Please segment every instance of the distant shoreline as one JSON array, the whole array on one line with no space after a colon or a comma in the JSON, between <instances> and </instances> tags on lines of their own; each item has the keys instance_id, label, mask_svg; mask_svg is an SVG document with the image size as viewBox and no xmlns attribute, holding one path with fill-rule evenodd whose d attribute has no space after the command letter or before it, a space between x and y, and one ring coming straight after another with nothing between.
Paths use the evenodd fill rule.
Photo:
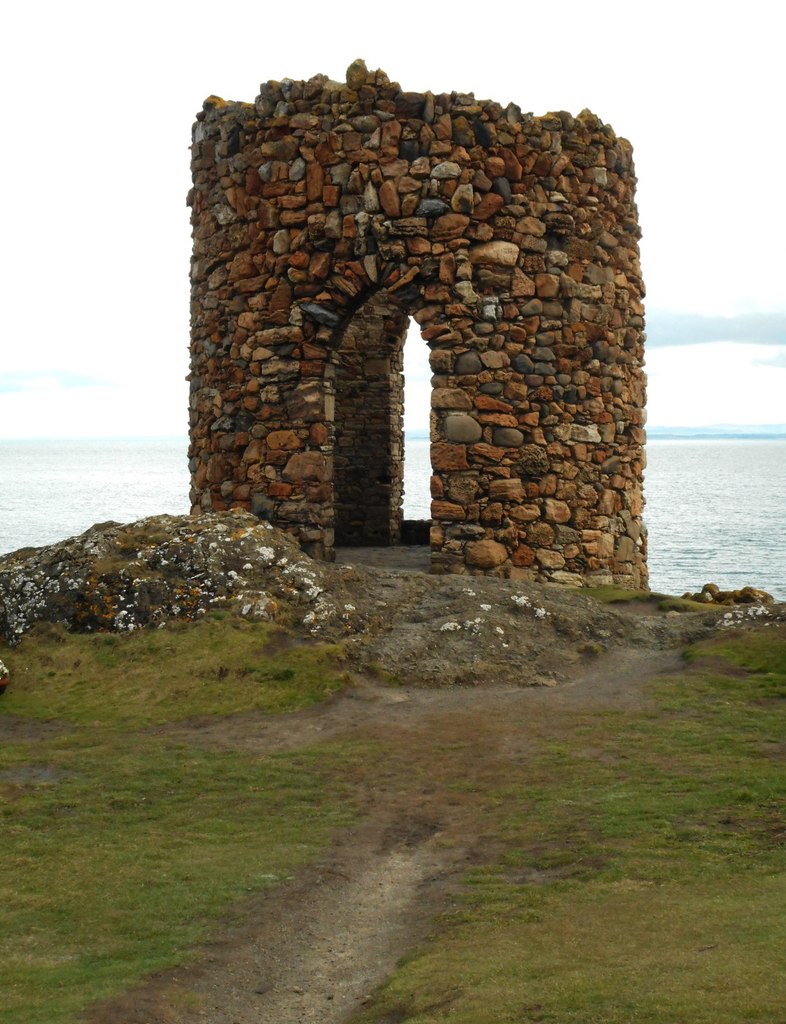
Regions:
<instances>
[{"instance_id":1,"label":"distant shoreline","mask_svg":"<svg viewBox=\"0 0 786 1024\"><path fill-rule=\"evenodd\" d=\"M695 433L665 432L662 433L658 430L648 431L647 441L671 440L786 440L786 432L736 433L729 432L719 433L699 431ZM429 433L421 431L406 432L406 440L429 440Z\"/></svg>"},{"instance_id":2,"label":"distant shoreline","mask_svg":"<svg viewBox=\"0 0 786 1024\"><path fill-rule=\"evenodd\" d=\"M670 440L786 440L786 426L778 426L775 430L758 432L738 432L730 431L716 432L711 428L697 428L695 432L676 428L672 430L660 428L653 428L647 432L648 441ZM161 435L160 436L84 437L68 437L0 438L0 444L124 444L157 444L174 442L188 444L188 436ZM405 431L406 441L430 440L430 435L426 430Z\"/></svg>"},{"instance_id":3,"label":"distant shoreline","mask_svg":"<svg viewBox=\"0 0 786 1024\"><path fill-rule=\"evenodd\" d=\"M683 440L687 441L694 440L786 440L786 434L782 433L703 433L687 434L669 433L649 432L647 441L668 440Z\"/></svg>"}]
</instances>

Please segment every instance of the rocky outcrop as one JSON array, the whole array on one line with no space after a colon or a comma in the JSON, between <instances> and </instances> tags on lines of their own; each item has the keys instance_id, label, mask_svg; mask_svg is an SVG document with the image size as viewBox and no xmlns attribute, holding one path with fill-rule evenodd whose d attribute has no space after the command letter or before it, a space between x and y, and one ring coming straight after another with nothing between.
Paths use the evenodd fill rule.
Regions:
<instances>
[{"instance_id":1,"label":"rocky outcrop","mask_svg":"<svg viewBox=\"0 0 786 1024\"><path fill-rule=\"evenodd\" d=\"M79 536L41 549L25 549L0 558L0 640L14 647L37 622L52 622L74 632L128 632L144 628L162 628L176 620L192 622L214 612L270 622L296 638L338 641L354 667L434 684L508 682L526 685L560 679L574 662L601 656L606 649L628 645L640 649L678 648L716 629L786 621L786 605L736 607L682 615L657 610L659 599L633 601L624 612L568 588L477 576L441 575L393 568L381 557L381 565L331 564L305 556L289 535L241 511L187 517L157 516L127 525L99 524ZM480 540L471 555L482 565L493 565L502 553Z\"/></svg>"},{"instance_id":2,"label":"rocky outcrop","mask_svg":"<svg viewBox=\"0 0 786 1024\"><path fill-rule=\"evenodd\" d=\"M698 592L692 593L688 592L682 595L684 599L707 604L727 606L742 605L773 605L774 597L769 593L763 590L749 586L729 591L722 591L715 583L706 583Z\"/></svg>"},{"instance_id":3,"label":"rocky outcrop","mask_svg":"<svg viewBox=\"0 0 786 1024\"><path fill-rule=\"evenodd\" d=\"M515 579L646 585L646 537L641 517L644 458L643 298L631 145L591 113L532 115L468 93L411 93L356 60L341 83L325 78L264 83L254 104L207 99L193 129L191 205L193 226L190 461L193 510L246 509L294 534L309 553L330 558L336 544L392 543L400 536L402 484L402 347L410 316L419 324L431 365L432 571L487 574Z\"/></svg>"},{"instance_id":4,"label":"rocky outcrop","mask_svg":"<svg viewBox=\"0 0 786 1024\"><path fill-rule=\"evenodd\" d=\"M147 626L156 626L175 618L192 621L212 610L231 606L244 616L259 619L286 618L286 610L304 605L319 615L333 613L318 581L314 562L302 553L292 538L246 513L192 517L155 516L129 525L99 524L79 536L42 549L25 549L0 559L0 636L12 645L38 621L58 622L73 632L130 631Z\"/></svg>"}]
</instances>

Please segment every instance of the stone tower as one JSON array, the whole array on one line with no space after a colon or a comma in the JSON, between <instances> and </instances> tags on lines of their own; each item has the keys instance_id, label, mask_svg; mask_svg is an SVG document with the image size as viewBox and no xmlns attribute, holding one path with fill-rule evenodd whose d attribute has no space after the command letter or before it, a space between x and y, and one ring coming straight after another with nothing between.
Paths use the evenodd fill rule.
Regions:
<instances>
[{"instance_id":1,"label":"stone tower","mask_svg":"<svg viewBox=\"0 0 786 1024\"><path fill-rule=\"evenodd\" d=\"M356 60L342 84L319 75L306 82L267 82L253 105L208 98L193 128L193 222L190 459L193 510L244 507L295 534L307 551L330 558L336 544L393 544L400 539L403 468L403 346L410 317L419 325L433 371L431 409L432 571L646 587L646 540L641 518L644 451L643 298L631 145L591 113L535 116L466 94L411 93Z\"/></svg>"}]
</instances>

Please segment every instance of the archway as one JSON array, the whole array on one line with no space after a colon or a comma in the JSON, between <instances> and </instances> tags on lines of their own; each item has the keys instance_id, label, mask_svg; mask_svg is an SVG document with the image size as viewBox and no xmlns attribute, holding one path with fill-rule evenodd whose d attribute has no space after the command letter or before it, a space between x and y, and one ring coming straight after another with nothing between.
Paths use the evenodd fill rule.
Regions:
<instances>
[{"instance_id":1,"label":"archway","mask_svg":"<svg viewBox=\"0 0 786 1024\"><path fill-rule=\"evenodd\" d=\"M404 383L403 376L403 347L409 321L408 313L391 302L383 290L378 290L360 306L345 327L336 347L334 444L333 453L335 527L335 541L338 546L391 545L400 541L403 516L404 427L403 422Z\"/></svg>"}]
</instances>

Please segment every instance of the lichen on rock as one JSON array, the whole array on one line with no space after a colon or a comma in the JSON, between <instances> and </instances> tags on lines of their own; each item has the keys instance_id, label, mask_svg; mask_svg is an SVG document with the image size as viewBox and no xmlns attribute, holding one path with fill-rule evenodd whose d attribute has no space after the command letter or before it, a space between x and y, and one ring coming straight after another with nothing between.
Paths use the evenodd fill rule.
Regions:
<instances>
[{"instance_id":1,"label":"lichen on rock","mask_svg":"<svg viewBox=\"0 0 786 1024\"><path fill-rule=\"evenodd\" d=\"M172 618L194 620L212 609L233 606L245 617L264 620L280 616L285 609L305 604L316 608L322 616L335 612L318 583L315 566L290 537L247 513L232 512L191 517L155 516L126 526L114 523L96 525L80 536L40 549L25 549L0 559L0 636L13 646L38 621L56 622L75 632L128 631L161 624Z\"/></svg>"}]
</instances>

